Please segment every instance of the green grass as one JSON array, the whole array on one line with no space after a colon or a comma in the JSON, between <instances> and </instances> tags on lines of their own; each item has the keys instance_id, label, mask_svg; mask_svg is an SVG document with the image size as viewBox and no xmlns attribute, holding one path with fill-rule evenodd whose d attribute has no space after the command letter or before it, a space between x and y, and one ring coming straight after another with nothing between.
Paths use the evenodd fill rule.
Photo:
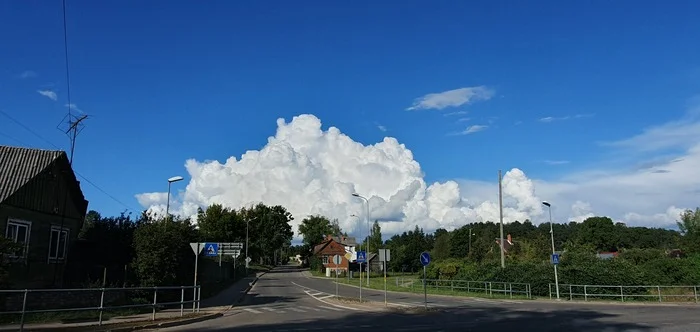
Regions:
<instances>
[{"instance_id":1,"label":"green grass","mask_svg":"<svg viewBox=\"0 0 700 332\"><path fill-rule=\"evenodd\" d=\"M433 284L427 287L427 293L437 295L463 296L489 298L511 298L509 293L496 292L495 289L492 295L488 294L484 291L467 291L466 289L454 288L449 286L436 288ZM391 278L387 277L386 282L386 290L400 292L417 293L422 294L424 291L421 279L399 278L400 282L406 283L413 281L411 285L404 287L396 285L397 281L396 277ZM384 290L385 288L384 277L370 277L369 289ZM359 286L360 282L359 278L354 278L350 279L346 278L338 278L338 282L341 283L355 286ZM512 299L527 299L526 295L513 293ZM367 280L363 277L362 284L363 289L367 287ZM334 280L336 278L328 278Z\"/></svg>"}]
</instances>

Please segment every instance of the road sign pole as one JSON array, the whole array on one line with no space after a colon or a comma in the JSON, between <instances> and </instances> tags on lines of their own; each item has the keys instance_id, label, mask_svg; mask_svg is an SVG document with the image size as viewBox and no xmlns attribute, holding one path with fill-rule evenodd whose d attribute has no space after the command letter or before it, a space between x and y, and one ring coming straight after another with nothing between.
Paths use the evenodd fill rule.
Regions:
<instances>
[{"instance_id":1,"label":"road sign pole","mask_svg":"<svg viewBox=\"0 0 700 332\"><path fill-rule=\"evenodd\" d=\"M360 269L359 278L359 297L361 303L362 301L362 280L363 282L362 275L362 263L359 264Z\"/></svg>"},{"instance_id":2,"label":"road sign pole","mask_svg":"<svg viewBox=\"0 0 700 332\"><path fill-rule=\"evenodd\" d=\"M425 309L429 308L428 307L427 296L427 288L426 271L426 267L424 264L423 269L423 279L424 293Z\"/></svg>"},{"instance_id":3,"label":"road sign pole","mask_svg":"<svg viewBox=\"0 0 700 332\"><path fill-rule=\"evenodd\" d=\"M198 260L200 247L200 243L197 243L197 252L195 260L194 274L194 278L193 299L193 312L195 311L196 305L197 284L198 266Z\"/></svg>"},{"instance_id":4,"label":"road sign pole","mask_svg":"<svg viewBox=\"0 0 700 332\"><path fill-rule=\"evenodd\" d=\"M387 273L386 269L387 269L386 259L386 255L385 253L384 267L384 294L385 306L388 306L387 297Z\"/></svg>"},{"instance_id":5,"label":"road sign pole","mask_svg":"<svg viewBox=\"0 0 700 332\"><path fill-rule=\"evenodd\" d=\"M336 277L335 275L336 279L336 299L340 298L339 297L338 292L339 294L338 277L338 268L336 265Z\"/></svg>"}]
</instances>

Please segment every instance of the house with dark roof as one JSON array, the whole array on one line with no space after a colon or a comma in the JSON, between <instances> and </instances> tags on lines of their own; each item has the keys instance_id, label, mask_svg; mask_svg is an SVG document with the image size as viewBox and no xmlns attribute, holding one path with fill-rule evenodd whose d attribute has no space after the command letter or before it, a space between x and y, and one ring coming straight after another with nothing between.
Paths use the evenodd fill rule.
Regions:
<instances>
[{"instance_id":1,"label":"house with dark roof","mask_svg":"<svg viewBox=\"0 0 700 332\"><path fill-rule=\"evenodd\" d=\"M83 224L88 205L70 164L67 154L63 151L44 150L0 145L0 227L5 233L6 238L20 245L20 250L5 255L10 264L7 284L2 288L41 288L62 286L71 247L75 241Z\"/></svg>"},{"instance_id":2,"label":"house with dark roof","mask_svg":"<svg viewBox=\"0 0 700 332\"><path fill-rule=\"evenodd\" d=\"M313 254L321 259L326 275L330 275L331 272L336 270L340 273L347 273L350 268L350 262L355 260L356 251L355 253L356 240L352 237L343 236L337 237L331 236L327 236L324 241L317 245L313 249ZM336 265L332 260L335 255L341 256L341 263Z\"/></svg>"}]
</instances>

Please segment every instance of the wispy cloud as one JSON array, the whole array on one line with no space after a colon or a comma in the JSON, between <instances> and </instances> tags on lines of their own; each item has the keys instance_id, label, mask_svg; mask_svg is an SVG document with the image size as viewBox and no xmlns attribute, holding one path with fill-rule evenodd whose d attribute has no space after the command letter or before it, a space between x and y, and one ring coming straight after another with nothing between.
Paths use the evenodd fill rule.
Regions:
<instances>
[{"instance_id":1,"label":"wispy cloud","mask_svg":"<svg viewBox=\"0 0 700 332\"><path fill-rule=\"evenodd\" d=\"M385 126L381 125L377 125L377 127L380 131L385 132L387 131L387 128Z\"/></svg>"},{"instance_id":2,"label":"wispy cloud","mask_svg":"<svg viewBox=\"0 0 700 332\"><path fill-rule=\"evenodd\" d=\"M700 139L700 95L690 99L686 113L684 117L678 120L647 128L641 133L635 136L622 140L610 142L602 142L601 144L607 146L626 149L641 152L649 152L667 149L682 148L688 148L697 144Z\"/></svg>"},{"instance_id":3,"label":"wispy cloud","mask_svg":"<svg viewBox=\"0 0 700 332\"><path fill-rule=\"evenodd\" d=\"M594 116L594 114L575 114L577 115L558 117L554 117L550 116L541 118L537 121L545 123L549 123L557 121L561 121L573 119L577 119L586 118Z\"/></svg>"},{"instance_id":4,"label":"wispy cloud","mask_svg":"<svg viewBox=\"0 0 700 332\"><path fill-rule=\"evenodd\" d=\"M84 113L76 104L72 103L70 104L65 104L64 106L68 108L72 111L75 111L84 114Z\"/></svg>"},{"instance_id":5,"label":"wispy cloud","mask_svg":"<svg viewBox=\"0 0 700 332\"><path fill-rule=\"evenodd\" d=\"M466 122L471 120L471 118L465 117L461 118L460 117L457 121L458 123L461 122Z\"/></svg>"},{"instance_id":6,"label":"wispy cloud","mask_svg":"<svg viewBox=\"0 0 700 332\"><path fill-rule=\"evenodd\" d=\"M465 111L456 111L454 112L449 112L444 114L445 117L450 116L461 115L465 115L469 112Z\"/></svg>"},{"instance_id":7,"label":"wispy cloud","mask_svg":"<svg viewBox=\"0 0 700 332\"><path fill-rule=\"evenodd\" d=\"M492 98L495 92L492 90L484 86L478 86L474 87L467 87L436 93L430 93L415 99L412 106L407 108L408 111L433 109L440 110L450 107L456 107L482 100L488 100Z\"/></svg>"},{"instance_id":8,"label":"wispy cloud","mask_svg":"<svg viewBox=\"0 0 700 332\"><path fill-rule=\"evenodd\" d=\"M57 99L57 93L51 90L38 90L37 92L42 95L50 99L56 101Z\"/></svg>"},{"instance_id":9,"label":"wispy cloud","mask_svg":"<svg viewBox=\"0 0 700 332\"><path fill-rule=\"evenodd\" d=\"M18 75L19 78L23 79L27 79L36 77L39 75L35 72L30 70L27 70Z\"/></svg>"},{"instance_id":10,"label":"wispy cloud","mask_svg":"<svg viewBox=\"0 0 700 332\"><path fill-rule=\"evenodd\" d=\"M570 161L566 160L544 160L543 162L549 165L562 165L570 163Z\"/></svg>"},{"instance_id":11,"label":"wispy cloud","mask_svg":"<svg viewBox=\"0 0 700 332\"><path fill-rule=\"evenodd\" d=\"M489 127L485 125L473 125L466 128L466 129L462 131L449 134L447 135L451 136L454 136L467 135L475 133L486 130Z\"/></svg>"}]
</instances>

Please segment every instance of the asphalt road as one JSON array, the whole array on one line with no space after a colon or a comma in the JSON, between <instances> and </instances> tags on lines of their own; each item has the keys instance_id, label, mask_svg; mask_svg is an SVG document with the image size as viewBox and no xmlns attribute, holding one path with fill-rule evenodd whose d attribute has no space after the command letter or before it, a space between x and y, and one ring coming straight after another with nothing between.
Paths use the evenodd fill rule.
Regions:
<instances>
[{"instance_id":1,"label":"asphalt road","mask_svg":"<svg viewBox=\"0 0 700 332\"><path fill-rule=\"evenodd\" d=\"M335 296L336 286L331 280L311 278L295 267L278 267L261 277L242 303L220 318L190 325L162 330L169 331L240 331L245 332L260 331L321 331L325 330L358 331L366 330L401 331L594 331L700 331L700 306L603 304L532 301L520 301L428 296L429 311L415 311L408 308L423 306L423 296L415 294L388 293L387 299L397 310L386 311L378 310L368 311L341 305L335 306L321 302ZM338 289L340 297L359 297L359 288L341 285ZM363 298L383 302L384 292L363 289Z\"/></svg>"}]
</instances>

